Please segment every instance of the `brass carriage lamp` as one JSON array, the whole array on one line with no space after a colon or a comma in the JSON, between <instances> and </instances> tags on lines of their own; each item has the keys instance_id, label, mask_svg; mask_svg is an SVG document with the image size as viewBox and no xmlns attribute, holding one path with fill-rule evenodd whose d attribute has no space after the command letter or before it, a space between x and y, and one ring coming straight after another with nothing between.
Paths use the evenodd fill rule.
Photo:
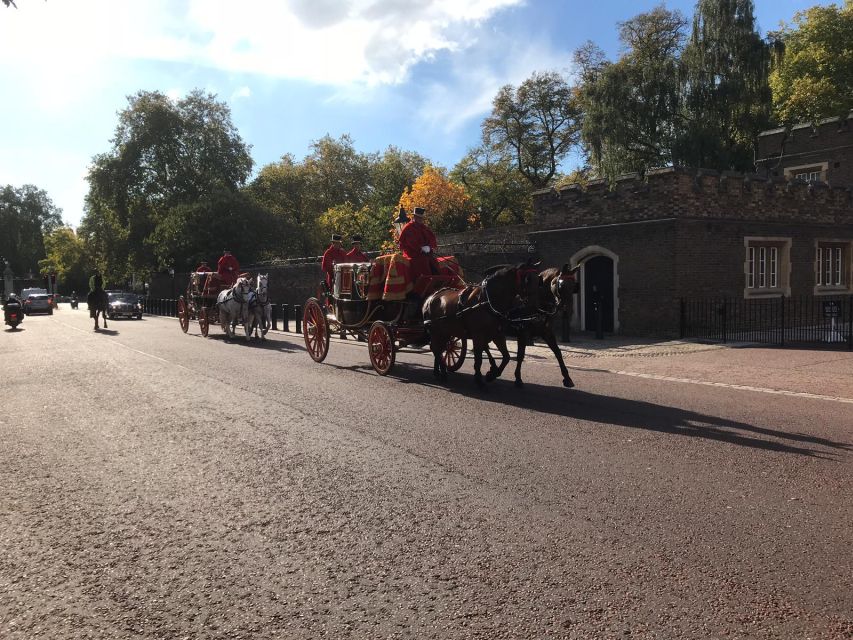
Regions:
<instances>
[{"instance_id":1,"label":"brass carriage lamp","mask_svg":"<svg viewBox=\"0 0 853 640\"><path fill-rule=\"evenodd\" d=\"M396 231L398 238L403 228L410 220L404 208L400 205L399 212L397 218L391 223Z\"/></svg>"}]
</instances>

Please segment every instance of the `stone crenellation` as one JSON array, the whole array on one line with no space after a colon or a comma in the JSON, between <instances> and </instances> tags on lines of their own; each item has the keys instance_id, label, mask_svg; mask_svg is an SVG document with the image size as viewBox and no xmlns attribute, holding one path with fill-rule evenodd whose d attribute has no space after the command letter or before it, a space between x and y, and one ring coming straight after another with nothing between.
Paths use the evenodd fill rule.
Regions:
<instances>
[{"instance_id":1,"label":"stone crenellation","mask_svg":"<svg viewBox=\"0 0 853 640\"><path fill-rule=\"evenodd\" d=\"M853 224L853 190L848 187L833 187L825 183L811 183L781 178L765 178L760 175L676 168L648 171L644 180L637 174L623 175L611 183L603 179L593 180L583 186L578 184L538 191L533 194L534 208L534 225L541 229L565 228L673 218L691 218L834 224Z\"/></svg>"}]
</instances>

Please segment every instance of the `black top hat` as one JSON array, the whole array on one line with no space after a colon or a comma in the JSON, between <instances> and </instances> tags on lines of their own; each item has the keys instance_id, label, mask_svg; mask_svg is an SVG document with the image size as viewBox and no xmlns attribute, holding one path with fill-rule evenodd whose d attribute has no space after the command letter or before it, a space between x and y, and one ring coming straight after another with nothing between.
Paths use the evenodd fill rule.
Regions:
<instances>
[{"instance_id":1,"label":"black top hat","mask_svg":"<svg viewBox=\"0 0 853 640\"><path fill-rule=\"evenodd\" d=\"M421 207L415 207L413 211L413 215L418 216L424 216L425 214L425 209Z\"/></svg>"},{"instance_id":2,"label":"black top hat","mask_svg":"<svg viewBox=\"0 0 853 640\"><path fill-rule=\"evenodd\" d=\"M362 241L362 237L363 236L355 234L357 235L353 235L351 239L352 243L361 243Z\"/></svg>"},{"instance_id":3,"label":"black top hat","mask_svg":"<svg viewBox=\"0 0 853 640\"><path fill-rule=\"evenodd\" d=\"M332 234L331 239L333 242L342 240L342 236L339 234Z\"/></svg>"}]
</instances>

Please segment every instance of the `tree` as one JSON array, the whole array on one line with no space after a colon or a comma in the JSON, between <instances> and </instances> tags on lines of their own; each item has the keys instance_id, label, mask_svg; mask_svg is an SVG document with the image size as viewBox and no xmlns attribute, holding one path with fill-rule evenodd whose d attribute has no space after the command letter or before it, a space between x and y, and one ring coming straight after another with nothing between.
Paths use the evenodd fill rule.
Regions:
<instances>
[{"instance_id":1,"label":"tree","mask_svg":"<svg viewBox=\"0 0 853 640\"><path fill-rule=\"evenodd\" d=\"M464 186L471 199L471 207L477 214L479 224L485 228L501 225L526 223L532 219L532 201L530 184L521 173L517 171L510 158L495 152L487 146L481 146L470 150L454 168L450 175L451 180Z\"/></svg>"},{"instance_id":2,"label":"tree","mask_svg":"<svg viewBox=\"0 0 853 640\"><path fill-rule=\"evenodd\" d=\"M558 170L560 163L578 143L581 124L581 114L576 93L562 76L555 72L535 73L521 84L517 89L510 85L502 87L494 99L491 114L483 123L482 128L484 143L495 151L510 158L518 171L536 188L547 187Z\"/></svg>"},{"instance_id":3,"label":"tree","mask_svg":"<svg viewBox=\"0 0 853 640\"><path fill-rule=\"evenodd\" d=\"M813 7L794 16L793 25L787 25L770 36L777 46L774 67L770 77L775 113L781 123L790 126L798 122L815 122L828 117L847 117L853 105L853 49L850 45L853 40L853 0L846 0L843 7L835 5Z\"/></svg>"},{"instance_id":4,"label":"tree","mask_svg":"<svg viewBox=\"0 0 853 640\"><path fill-rule=\"evenodd\" d=\"M46 257L38 263L42 273L56 273L60 288L67 293L71 291L77 291L82 294L86 290L88 279L94 268L83 240L75 234L74 230L68 227L60 227L47 234L44 239Z\"/></svg>"},{"instance_id":5,"label":"tree","mask_svg":"<svg viewBox=\"0 0 853 640\"><path fill-rule=\"evenodd\" d=\"M119 114L119 121L110 151L95 157L88 178L90 186L82 228L110 277L123 277L134 271L142 272L154 268L170 266L180 256L156 254L150 241L159 223L173 218L172 209L237 191L249 176L253 164L248 149L231 122L230 109L213 95L196 90L176 103L160 92L141 92L128 98L128 107ZM230 241L234 233L224 229L219 244ZM186 233L206 233L203 228L188 228Z\"/></svg>"},{"instance_id":6,"label":"tree","mask_svg":"<svg viewBox=\"0 0 853 640\"><path fill-rule=\"evenodd\" d=\"M674 155L679 161L691 166L746 171L753 170L754 150L758 133L769 126L771 98L768 80L770 60L769 48L756 31L752 0L699 0L693 22L692 33L682 56L682 78L684 85L684 127L675 146Z\"/></svg>"},{"instance_id":7,"label":"tree","mask_svg":"<svg viewBox=\"0 0 853 640\"><path fill-rule=\"evenodd\" d=\"M478 220L469 196L461 185L452 182L437 168L429 166L410 188L405 189L398 202L410 213L415 207L421 207L426 210L432 229L438 232L451 232L464 231L469 225L478 227Z\"/></svg>"},{"instance_id":8,"label":"tree","mask_svg":"<svg viewBox=\"0 0 853 640\"><path fill-rule=\"evenodd\" d=\"M644 173L647 169L669 165L673 162L672 149L678 129L680 87L678 80L679 56L683 45L686 23L681 13L660 7L620 24L620 38L625 51L616 63L602 63L590 54L581 69L585 80L581 90L581 101L584 109L583 136L592 163L598 174L612 179L621 173L636 172Z\"/></svg>"},{"instance_id":9,"label":"tree","mask_svg":"<svg viewBox=\"0 0 853 640\"><path fill-rule=\"evenodd\" d=\"M44 236L62 225L61 210L54 205L46 192L32 185L25 185L19 189L7 184L0 192L0 257L8 261L14 273L38 272L39 263L45 256Z\"/></svg>"}]
</instances>

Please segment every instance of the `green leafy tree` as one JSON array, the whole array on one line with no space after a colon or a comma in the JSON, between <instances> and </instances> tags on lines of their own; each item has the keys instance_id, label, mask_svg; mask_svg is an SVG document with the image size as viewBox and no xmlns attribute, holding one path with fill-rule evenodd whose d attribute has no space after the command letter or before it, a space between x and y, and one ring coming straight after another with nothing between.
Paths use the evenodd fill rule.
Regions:
<instances>
[{"instance_id":1,"label":"green leafy tree","mask_svg":"<svg viewBox=\"0 0 853 640\"><path fill-rule=\"evenodd\" d=\"M625 50L617 62L610 64L591 54L581 66L584 81L581 92L581 101L584 109L583 136L593 166L598 174L612 179L621 173L634 172L644 173L647 169L672 164L673 158L672 149L678 129L680 88L678 77L679 56L683 45L686 23L681 13L660 7L620 24L620 39Z\"/></svg>"},{"instance_id":2,"label":"green leafy tree","mask_svg":"<svg viewBox=\"0 0 853 640\"><path fill-rule=\"evenodd\" d=\"M548 186L558 170L560 163L577 145L580 139L581 112L577 93L560 74L553 72L535 73L516 88L510 85L503 86L493 100L492 111L482 124L484 143L496 152L511 159L515 167L529 182L534 189Z\"/></svg>"},{"instance_id":3,"label":"green leafy tree","mask_svg":"<svg viewBox=\"0 0 853 640\"><path fill-rule=\"evenodd\" d=\"M212 95L196 90L181 100L173 101L160 92L140 92L128 99L128 107L119 114L119 121L110 151L95 157L88 178L90 186L82 229L108 277L118 279L131 273L169 266L184 256L167 256L155 251L151 241L160 222L171 226L172 209L236 192L251 173L252 163L247 147L232 124L229 108ZM218 244L229 243L235 234L226 229ZM203 228L186 228L187 233L206 233ZM199 227L205 227L205 221L198 220Z\"/></svg>"},{"instance_id":4,"label":"green leafy tree","mask_svg":"<svg viewBox=\"0 0 853 640\"><path fill-rule=\"evenodd\" d=\"M13 271L19 274L27 272L39 273L39 261L45 258L44 236L62 225L61 210L54 205L46 192L32 185L25 185L19 189L7 184L0 192L0 250L0 257L8 261Z\"/></svg>"},{"instance_id":5,"label":"green leafy tree","mask_svg":"<svg viewBox=\"0 0 853 640\"><path fill-rule=\"evenodd\" d=\"M41 273L56 273L59 289L67 294L74 291L81 294L86 291L88 279L94 268L83 240L70 227L60 227L45 235L44 242L47 257L39 262Z\"/></svg>"},{"instance_id":6,"label":"green leafy tree","mask_svg":"<svg viewBox=\"0 0 853 640\"><path fill-rule=\"evenodd\" d=\"M796 14L791 24L770 35L776 45L775 63L770 78L776 118L788 127L799 122L815 122L828 117L847 117L853 105L853 0L846 0L843 5L816 6Z\"/></svg>"},{"instance_id":7,"label":"green leafy tree","mask_svg":"<svg viewBox=\"0 0 853 640\"><path fill-rule=\"evenodd\" d=\"M231 250L244 265L269 257L270 236L277 236L279 232L274 218L269 212L242 193L223 189L194 202L178 204L172 207L160 217L156 228L148 240L159 263L179 269L192 269L202 259L215 260L225 248Z\"/></svg>"},{"instance_id":8,"label":"green leafy tree","mask_svg":"<svg viewBox=\"0 0 853 640\"><path fill-rule=\"evenodd\" d=\"M682 79L684 83L683 113L685 121L673 154L677 161L691 166L745 171L753 169L753 155L758 133L769 126L771 99L769 83L770 49L755 29L753 0L699 0L694 16L692 32L682 56Z\"/></svg>"},{"instance_id":9,"label":"green leafy tree","mask_svg":"<svg viewBox=\"0 0 853 640\"><path fill-rule=\"evenodd\" d=\"M471 206L476 211L479 225L485 228L509 224L521 224L532 220L532 203L530 183L516 168L509 157L496 152L488 146L480 146L469 151L450 173L450 179L464 186L471 199Z\"/></svg>"}]
</instances>

